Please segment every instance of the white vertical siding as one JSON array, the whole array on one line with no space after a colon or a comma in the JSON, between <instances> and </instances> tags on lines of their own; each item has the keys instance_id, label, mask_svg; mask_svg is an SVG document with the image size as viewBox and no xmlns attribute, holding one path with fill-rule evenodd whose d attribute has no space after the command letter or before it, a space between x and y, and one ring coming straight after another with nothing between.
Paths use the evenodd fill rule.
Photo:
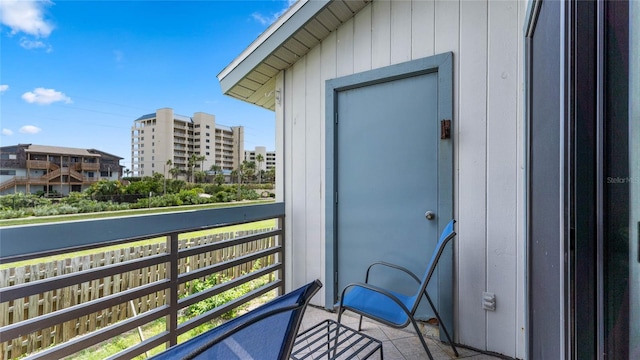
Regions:
<instances>
[{"instance_id":1,"label":"white vertical siding","mask_svg":"<svg viewBox=\"0 0 640 360\"><path fill-rule=\"evenodd\" d=\"M324 245L325 203L324 185L325 171L325 80L449 51L454 52L454 144L455 148L454 203L458 234L455 240L455 305L456 340L464 344L521 358L525 357L524 332L524 258L522 217L522 120L522 28L525 4L515 1L374 1L278 77L284 89L283 104L276 107L278 132L283 138L284 194L288 245L290 253L290 288L319 277L326 282ZM482 291L495 292L498 302L496 312L485 312L481 306Z\"/></svg>"},{"instance_id":2,"label":"white vertical siding","mask_svg":"<svg viewBox=\"0 0 640 360\"><path fill-rule=\"evenodd\" d=\"M487 335L486 322L487 313L481 308L481 298L483 291L487 291L486 284L487 276L486 271L487 263L486 258L487 246L486 242L487 194L484 190L487 186L487 165L486 160L487 138L487 33L487 1L461 1L460 8L460 35L459 63L457 87L458 101L458 116L454 123L457 127L454 145L458 151L457 176L457 201L455 205L458 222L457 226L460 235L455 239L457 247L458 283L458 324L468 323L459 328L459 341L478 348L486 348Z\"/></svg>"},{"instance_id":3,"label":"white vertical siding","mask_svg":"<svg viewBox=\"0 0 640 360\"><path fill-rule=\"evenodd\" d=\"M324 126L324 122L318 121L305 121L305 167L306 195L305 224L306 239L305 274L304 278L305 282L314 278L314 274L324 274L324 248L324 226L318 218L317 210L324 209L323 196L324 191L322 187L324 183L321 179L324 172L322 161L324 154L324 136L318 136ZM321 112L324 96L322 92L320 47L316 47L310 51L306 60L306 91L304 92L306 101L306 119L315 119Z\"/></svg>"},{"instance_id":4,"label":"white vertical siding","mask_svg":"<svg viewBox=\"0 0 640 360\"><path fill-rule=\"evenodd\" d=\"M488 91L487 108L487 220L487 289L509 300L504 304L499 300L499 311L487 313L487 340L487 347L501 353L509 354L515 353L517 329L517 258L517 212L515 207L517 203L517 152L518 138L517 129L519 88L518 83L518 40L522 35L518 22L518 4L504 1L489 1L488 6L488 36L487 87ZM514 49L507 52L503 49Z\"/></svg>"}]
</instances>

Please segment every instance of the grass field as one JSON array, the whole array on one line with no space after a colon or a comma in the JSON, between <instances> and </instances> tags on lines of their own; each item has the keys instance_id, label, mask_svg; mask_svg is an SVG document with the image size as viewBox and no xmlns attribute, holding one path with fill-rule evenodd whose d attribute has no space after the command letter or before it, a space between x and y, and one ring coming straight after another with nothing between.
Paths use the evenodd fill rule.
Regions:
<instances>
[{"instance_id":1,"label":"grass field","mask_svg":"<svg viewBox=\"0 0 640 360\"><path fill-rule=\"evenodd\" d=\"M179 206L158 208L140 209L90 213L67 215L50 216L0 220L0 228L5 226L37 224L81 220L117 217L136 215L152 214L181 211L184 210L205 209L262 204L275 202L272 200L260 200L256 201L246 201L234 203L220 203L197 205Z\"/></svg>"},{"instance_id":2,"label":"grass field","mask_svg":"<svg viewBox=\"0 0 640 360\"><path fill-rule=\"evenodd\" d=\"M58 255L10 263L0 264L0 270L15 267L26 266L46 262L61 260L104 252L125 247L130 247L143 246L155 243L166 241L165 237L149 239L140 241L117 245L93 249L67 253ZM178 239L186 239L214 234L232 232L260 229L275 227L275 219L261 221L213 229L199 231L180 234Z\"/></svg>"}]
</instances>

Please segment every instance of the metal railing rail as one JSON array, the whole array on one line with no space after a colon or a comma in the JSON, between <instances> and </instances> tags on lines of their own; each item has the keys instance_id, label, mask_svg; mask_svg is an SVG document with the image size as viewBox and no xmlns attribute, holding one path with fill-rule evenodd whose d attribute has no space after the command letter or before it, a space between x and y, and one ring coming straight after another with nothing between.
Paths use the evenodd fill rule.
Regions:
<instances>
[{"instance_id":1,"label":"metal railing rail","mask_svg":"<svg viewBox=\"0 0 640 360\"><path fill-rule=\"evenodd\" d=\"M1 229L0 248L0 262L31 259L68 252L136 241L163 236L167 238L167 253L150 256L46 279L0 288L0 302L7 302L115 275L163 264L168 268L166 278L62 309L30 319L17 322L0 328L0 342L12 341L43 329L77 319L152 294L164 291L167 298L165 304L115 323L30 355L27 359L58 358L68 356L158 319L166 317L167 330L114 355L112 359L129 359L163 344L170 346L176 345L178 336L274 289L284 294L284 203L225 208L111 219L26 226L5 227ZM277 219L278 226L274 230L230 239L179 250L178 234L258 221L266 219ZM178 274L178 264L182 259L222 249L230 248L271 237L276 238L272 246L198 269ZM243 296L182 323L178 324L178 315L181 309L266 275L272 275L267 283ZM256 270L192 295L179 299L178 290L181 284L208 276L264 257L272 257L274 261ZM38 236L46 236L44 242Z\"/></svg>"}]
</instances>

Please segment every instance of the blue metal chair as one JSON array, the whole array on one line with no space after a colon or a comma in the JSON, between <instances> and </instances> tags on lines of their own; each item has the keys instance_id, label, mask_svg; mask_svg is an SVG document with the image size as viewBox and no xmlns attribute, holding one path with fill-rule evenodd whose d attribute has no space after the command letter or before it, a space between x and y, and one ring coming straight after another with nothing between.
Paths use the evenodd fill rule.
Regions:
<instances>
[{"instance_id":1,"label":"blue metal chair","mask_svg":"<svg viewBox=\"0 0 640 360\"><path fill-rule=\"evenodd\" d=\"M343 289L338 308L338 323L340 323L343 312L349 310L360 315L358 330L361 331L362 317L364 316L395 328L405 328L409 323L413 325L429 358L433 359L428 347L414 317L422 296L426 297L439 322L440 326L444 332L456 356L460 356L426 289L437 265L439 259L447 243L455 236L454 227L455 220L451 220L444 229L442 233L422 278L420 278L406 268L386 262L376 262L370 265L366 273L365 283L353 283L348 285ZM375 266L383 266L401 271L415 280L417 285L415 293L407 295L391 290L378 287L369 283L369 272Z\"/></svg>"},{"instance_id":2,"label":"blue metal chair","mask_svg":"<svg viewBox=\"0 0 640 360\"><path fill-rule=\"evenodd\" d=\"M226 360L241 359L247 359L284 360L289 359L298 330L307 305L312 297L323 286L318 279L308 284L291 292L281 296L253 310L189 340L168 349L152 358L156 360L172 359L222 359Z\"/></svg>"}]
</instances>

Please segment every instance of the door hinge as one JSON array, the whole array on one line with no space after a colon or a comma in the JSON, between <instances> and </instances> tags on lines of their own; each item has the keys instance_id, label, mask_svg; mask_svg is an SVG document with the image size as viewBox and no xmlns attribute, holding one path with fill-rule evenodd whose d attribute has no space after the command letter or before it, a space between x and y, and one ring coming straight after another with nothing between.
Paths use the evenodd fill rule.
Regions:
<instances>
[{"instance_id":1,"label":"door hinge","mask_svg":"<svg viewBox=\"0 0 640 360\"><path fill-rule=\"evenodd\" d=\"M338 201L338 193L336 190L335 195L335 202L337 205Z\"/></svg>"},{"instance_id":2,"label":"door hinge","mask_svg":"<svg viewBox=\"0 0 640 360\"><path fill-rule=\"evenodd\" d=\"M451 127L451 120L442 120L441 123L441 139L449 139L451 135L450 133Z\"/></svg>"},{"instance_id":3,"label":"door hinge","mask_svg":"<svg viewBox=\"0 0 640 360\"><path fill-rule=\"evenodd\" d=\"M338 114L336 111L334 118L336 126L338 123Z\"/></svg>"}]
</instances>

